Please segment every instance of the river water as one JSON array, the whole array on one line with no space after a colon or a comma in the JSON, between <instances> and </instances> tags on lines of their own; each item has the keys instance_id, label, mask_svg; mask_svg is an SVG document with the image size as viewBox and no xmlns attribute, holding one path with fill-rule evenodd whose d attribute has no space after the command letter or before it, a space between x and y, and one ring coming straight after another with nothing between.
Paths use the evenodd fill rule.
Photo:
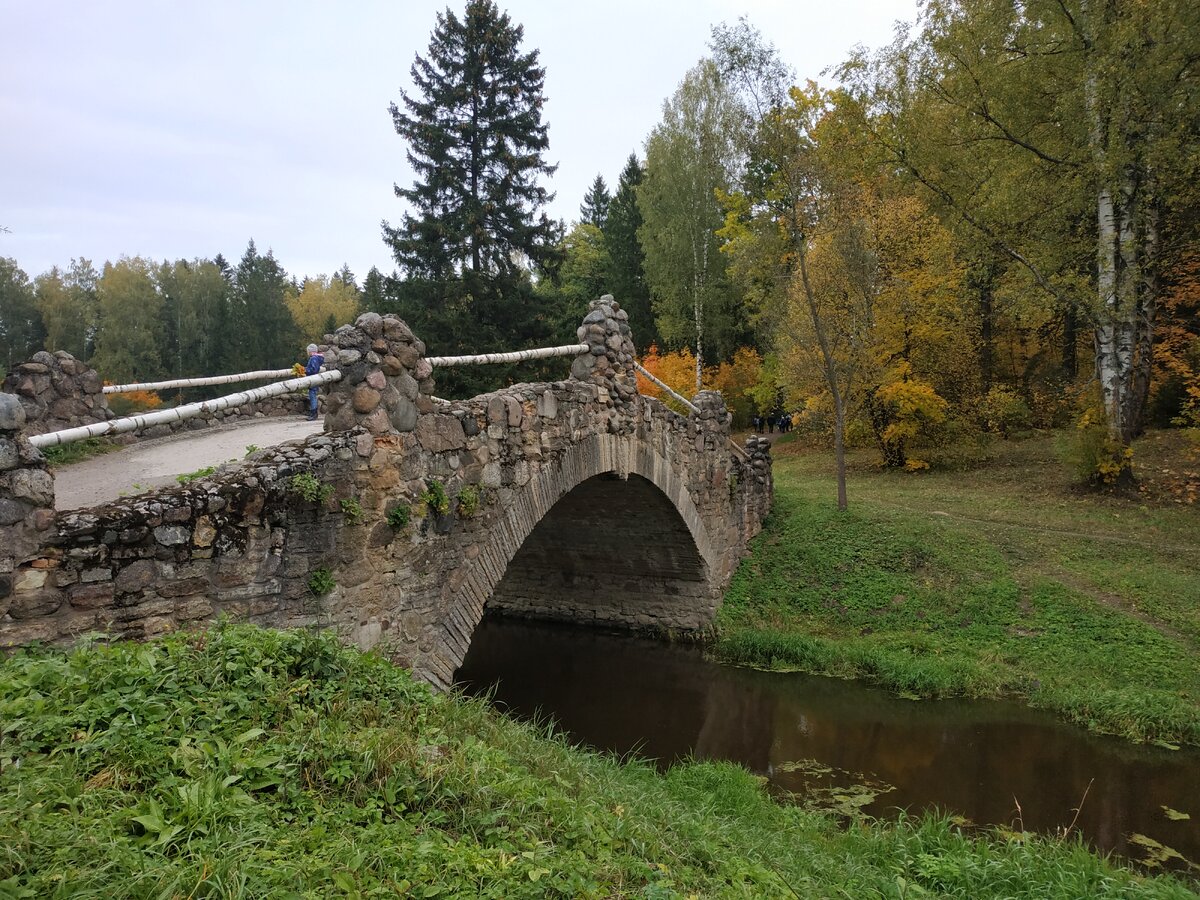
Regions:
<instances>
[{"instance_id":1,"label":"river water","mask_svg":"<svg viewBox=\"0 0 1200 900\"><path fill-rule=\"evenodd\" d=\"M777 797L845 813L854 807L876 818L937 808L977 823L1053 834L1072 823L1098 849L1143 860L1147 849L1133 835L1144 835L1192 860L1200 860L1200 752L1134 745L1059 722L1052 715L1007 702L951 700L915 702L862 683L801 674L765 672L713 663L697 648L583 628L488 618L478 626L458 678L470 693L494 692L494 703L518 717L548 716L580 743L621 754L632 753L667 764L686 758L733 760L766 777Z\"/></svg>"}]
</instances>

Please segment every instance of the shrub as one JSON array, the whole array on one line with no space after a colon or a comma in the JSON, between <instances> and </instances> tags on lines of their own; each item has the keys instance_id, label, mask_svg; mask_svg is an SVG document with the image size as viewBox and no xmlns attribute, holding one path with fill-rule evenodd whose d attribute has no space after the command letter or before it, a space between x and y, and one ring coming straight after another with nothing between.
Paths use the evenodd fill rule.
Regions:
<instances>
[{"instance_id":1,"label":"shrub","mask_svg":"<svg viewBox=\"0 0 1200 900\"><path fill-rule=\"evenodd\" d=\"M163 406L163 402L160 396L154 391L140 390L135 391L109 395L108 402L109 407L117 416L126 416L159 408Z\"/></svg>"},{"instance_id":2,"label":"shrub","mask_svg":"<svg viewBox=\"0 0 1200 900\"><path fill-rule=\"evenodd\" d=\"M1133 448L1122 446L1110 439L1105 428L1090 421L1086 415L1076 429L1055 442L1058 454L1074 471L1079 481L1096 487L1118 485L1124 474L1132 470Z\"/></svg>"},{"instance_id":3,"label":"shrub","mask_svg":"<svg viewBox=\"0 0 1200 900\"><path fill-rule=\"evenodd\" d=\"M1005 387L992 387L980 403L980 414L987 430L998 433L1007 440L1014 431L1029 429L1032 425L1032 412L1022 397L1014 391Z\"/></svg>"}]
</instances>

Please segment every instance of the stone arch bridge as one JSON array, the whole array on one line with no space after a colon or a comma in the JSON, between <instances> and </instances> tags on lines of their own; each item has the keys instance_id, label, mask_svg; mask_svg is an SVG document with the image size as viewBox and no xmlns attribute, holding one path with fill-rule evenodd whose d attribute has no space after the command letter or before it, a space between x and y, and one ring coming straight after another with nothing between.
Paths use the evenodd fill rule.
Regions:
<instances>
[{"instance_id":1,"label":"stone arch bridge","mask_svg":"<svg viewBox=\"0 0 1200 900\"><path fill-rule=\"evenodd\" d=\"M673 632L701 632L710 625L736 565L769 509L772 484L768 446L752 437L743 448L730 442L729 416L719 393L701 392L687 417L637 392L627 316L609 296L594 302L579 332L580 350L567 381L518 385L463 401L437 401L425 347L398 318L368 313L328 337L327 365L343 372L325 399L325 431L304 441L258 452L244 462L193 483L80 511L53 512L53 476L20 430L24 413L11 395L0 395L0 644L66 643L88 632L143 639L224 614L274 627L329 626L364 649L377 647L439 687L449 685L484 611Z\"/></svg>"}]
</instances>

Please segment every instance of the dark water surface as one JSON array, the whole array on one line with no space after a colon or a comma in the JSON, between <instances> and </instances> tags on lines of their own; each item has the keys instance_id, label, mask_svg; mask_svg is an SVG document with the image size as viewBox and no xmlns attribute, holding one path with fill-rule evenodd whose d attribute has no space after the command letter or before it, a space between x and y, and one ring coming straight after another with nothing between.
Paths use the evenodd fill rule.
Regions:
<instances>
[{"instance_id":1,"label":"dark water surface","mask_svg":"<svg viewBox=\"0 0 1200 900\"><path fill-rule=\"evenodd\" d=\"M832 797L844 805L863 793L852 786L865 783L885 792L860 808L869 815L887 818L901 808L914 812L937 807L976 822L1051 833L1070 824L1087 790L1076 826L1095 847L1140 859L1144 848L1128 842L1132 834L1144 834L1194 860L1200 860L1200 752L1146 747L1091 734L1014 703L954 700L913 702L861 683L801 674L771 673L720 665L704 659L699 649L586 629L500 619L483 621L477 629L458 678L474 694L494 689L496 704L519 717L550 716L578 742L623 754L631 752L667 764L685 757L736 761L767 778L776 791ZM1190 814L1190 820L1170 821L1163 807Z\"/></svg>"}]
</instances>

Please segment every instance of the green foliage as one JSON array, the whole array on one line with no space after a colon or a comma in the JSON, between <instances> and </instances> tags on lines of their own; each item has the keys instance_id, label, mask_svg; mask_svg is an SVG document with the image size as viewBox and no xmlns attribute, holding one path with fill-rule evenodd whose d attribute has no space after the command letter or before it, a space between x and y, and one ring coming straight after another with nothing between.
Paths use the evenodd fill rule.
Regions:
<instances>
[{"instance_id":1,"label":"green foliage","mask_svg":"<svg viewBox=\"0 0 1200 900\"><path fill-rule=\"evenodd\" d=\"M15 259L0 257L0 362L6 374L16 365L27 360L40 349L45 330L36 303L34 287L28 276L17 264Z\"/></svg>"},{"instance_id":2,"label":"green foliage","mask_svg":"<svg viewBox=\"0 0 1200 900\"><path fill-rule=\"evenodd\" d=\"M459 493L458 497L459 501L458 508L461 515L468 518L473 517L480 507L483 498L481 488L476 485L472 485L468 484L463 486Z\"/></svg>"},{"instance_id":3,"label":"green foliage","mask_svg":"<svg viewBox=\"0 0 1200 900\"><path fill-rule=\"evenodd\" d=\"M396 284L395 309L430 347L441 353L478 353L482 347L517 349L547 337L543 317L531 314L533 287L530 271L550 271L557 265L561 227L543 211L551 196L538 181L556 169L542 158L548 146L547 127L542 118L545 70L538 65L538 51L522 49L523 29L489 0L469 0L461 17L449 10L439 14L426 54L417 57L411 71L415 91L389 107L394 127L403 140L416 177L411 187L397 187L396 193L409 207L398 226L384 225L384 236L404 277ZM505 370L448 372L438 377L443 390L476 392L497 381L504 383Z\"/></svg>"},{"instance_id":4,"label":"green foliage","mask_svg":"<svg viewBox=\"0 0 1200 900\"><path fill-rule=\"evenodd\" d=\"M1008 388L996 386L989 390L980 403L980 414L988 430L999 434L1007 440L1014 432L1030 429L1033 415L1028 405L1018 393Z\"/></svg>"},{"instance_id":5,"label":"green foliage","mask_svg":"<svg viewBox=\"0 0 1200 900\"><path fill-rule=\"evenodd\" d=\"M435 479L426 479L426 489L419 497L419 502L430 511L438 515L444 515L449 512L449 497L446 492L445 487L441 482Z\"/></svg>"},{"instance_id":6,"label":"green foliage","mask_svg":"<svg viewBox=\"0 0 1200 900\"><path fill-rule=\"evenodd\" d=\"M51 466L64 466L116 450L119 446L110 440L102 437L90 437L79 441L45 448L41 452Z\"/></svg>"},{"instance_id":7,"label":"green foliage","mask_svg":"<svg viewBox=\"0 0 1200 900\"><path fill-rule=\"evenodd\" d=\"M307 586L311 594L318 597L326 595L333 591L336 586L336 582L333 577L332 573L328 568L320 567L311 572L307 582Z\"/></svg>"},{"instance_id":8,"label":"green foliage","mask_svg":"<svg viewBox=\"0 0 1200 900\"><path fill-rule=\"evenodd\" d=\"M411 517L411 507L406 504L399 504L387 512L386 519L387 524L394 530L401 530L405 528L409 525Z\"/></svg>"},{"instance_id":9,"label":"green foliage","mask_svg":"<svg viewBox=\"0 0 1200 900\"><path fill-rule=\"evenodd\" d=\"M180 474L176 476L177 482L182 485L186 485L198 479L214 474L216 471L216 466L207 466L189 473Z\"/></svg>"},{"instance_id":10,"label":"green foliage","mask_svg":"<svg viewBox=\"0 0 1200 900\"><path fill-rule=\"evenodd\" d=\"M139 257L123 257L115 263L106 263L98 283L99 318L103 325L97 337L96 351L91 363L105 378L118 382L133 382L153 379L163 372L162 348L165 328L163 313L164 297L156 288L151 262Z\"/></svg>"},{"instance_id":11,"label":"green foliage","mask_svg":"<svg viewBox=\"0 0 1200 900\"><path fill-rule=\"evenodd\" d=\"M976 469L968 480L954 473L930 471L919 480L862 468L864 453L858 455L854 488L860 501L845 513L827 501L831 477L822 458L780 453L774 461L775 503L763 532L735 575L718 619L721 655L729 661L870 679L915 697L1018 695L1090 728L1144 741L1162 740L1200 744L1200 661L1190 646L1200 638L1200 611L1180 596L1194 594L1200 552L1180 552L1198 542L1187 512L1123 509L1118 520L1091 495L1078 495L1060 485L1031 483L1031 473L1046 468L1049 441L1004 445L1022 457L1001 459L994 470ZM1176 549L1155 550L1164 541ZM1155 535L1147 544L1138 535Z\"/></svg>"},{"instance_id":12,"label":"green foliage","mask_svg":"<svg viewBox=\"0 0 1200 900\"><path fill-rule=\"evenodd\" d=\"M664 106L664 118L648 138L645 176L636 193L643 220L638 235L645 253L644 268L651 292L657 326L669 349L689 346L705 365L730 356L745 336L745 317L738 307L716 232L724 219L717 193L728 190L734 174L738 132L744 113L710 60L704 60L690 71L672 98Z\"/></svg>"},{"instance_id":13,"label":"green foliage","mask_svg":"<svg viewBox=\"0 0 1200 900\"><path fill-rule=\"evenodd\" d=\"M605 226L612 199L602 175L598 174L585 195L580 208L580 224L590 225L601 231Z\"/></svg>"},{"instance_id":14,"label":"green foliage","mask_svg":"<svg viewBox=\"0 0 1200 900\"><path fill-rule=\"evenodd\" d=\"M645 255L637 233L644 223L637 199L637 190L644 177L644 170L636 155L630 154L621 173L602 229L605 249L608 257L608 270L606 274L606 292L613 294L627 313L637 351L643 353L661 340L654 319L644 267Z\"/></svg>"},{"instance_id":15,"label":"green foliage","mask_svg":"<svg viewBox=\"0 0 1200 900\"><path fill-rule=\"evenodd\" d=\"M770 801L756 776L729 763L680 763L661 776L652 765L573 749L564 737L506 720L480 701L434 694L386 660L342 647L331 634L224 626L200 633L182 632L148 644L95 645L71 651L18 651L0 663L0 707L5 725L0 754L0 881L6 896L273 896L617 897L947 896L965 898L1126 897L1185 898L1189 891L1169 878L1144 878L1090 854L1081 844L968 835L941 817L858 824L845 832L825 816Z\"/></svg>"},{"instance_id":16,"label":"green foliage","mask_svg":"<svg viewBox=\"0 0 1200 900\"><path fill-rule=\"evenodd\" d=\"M290 492L299 496L308 502L313 503L324 504L332 494L334 489L332 485L322 482L309 472L293 474L289 482L289 488Z\"/></svg>"},{"instance_id":17,"label":"green foliage","mask_svg":"<svg viewBox=\"0 0 1200 900\"><path fill-rule=\"evenodd\" d=\"M1106 428L1088 421L1086 417L1077 427L1066 431L1056 439L1056 449L1061 459L1070 467L1081 484L1096 486L1111 486L1116 484L1120 478L1132 465L1133 448L1122 446L1110 438Z\"/></svg>"},{"instance_id":18,"label":"green foliage","mask_svg":"<svg viewBox=\"0 0 1200 900\"><path fill-rule=\"evenodd\" d=\"M346 523L351 525L358 524L362 520L364 513L363 507L358 499L353 497L340 499L339 504Z\"/></svg>"},{"instance_id":19,"label":"green foliage","mask_svg":"<svg viewBox=\"0 0 1200 900\"><path fill-rule=\"evenodd\" d=\"M247 458L256 453L261 449L256 444L250 444L245 447L244 457L242 458Z\"/></svg>"}]
</instances>

